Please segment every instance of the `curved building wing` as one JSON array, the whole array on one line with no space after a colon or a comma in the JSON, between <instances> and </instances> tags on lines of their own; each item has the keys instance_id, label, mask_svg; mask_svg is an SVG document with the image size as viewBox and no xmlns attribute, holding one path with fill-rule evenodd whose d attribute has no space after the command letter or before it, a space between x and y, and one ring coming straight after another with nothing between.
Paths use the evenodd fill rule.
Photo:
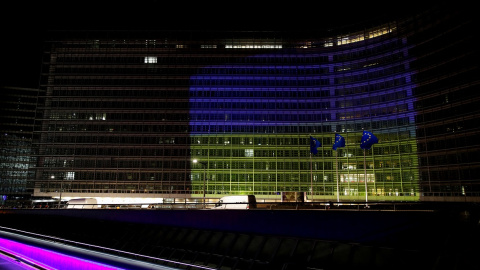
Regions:
<instances>
[{"instance_id":1,"label":"curved building wing","mask_svg":"<svg viewBox=\"0 0 480 270\"><path fill-rule=\"evenodd\" d=\"M312 201L364 201L474 200L478 193L477 123L478 119L478 52L471 43L473 19L444 10L432 11L358 31L325 36L309 32L242 31L224 32L174 31L148 32L73 32L55 36L47 44L41 84L42 95L39 100L41 128L35 131L40 138L35 144L38 150L34 195L60 198L93 197L101 203L197 202L202 199L213 201L227 195L254 194L258 201L290 201L299 199ZM316 154L311 154L310 137L321 142ZM377 141L368 141L368 147L361 147L364 131ZM346 144L333 148L336 135L342 136Z\"/></svg>"}]
</instances>

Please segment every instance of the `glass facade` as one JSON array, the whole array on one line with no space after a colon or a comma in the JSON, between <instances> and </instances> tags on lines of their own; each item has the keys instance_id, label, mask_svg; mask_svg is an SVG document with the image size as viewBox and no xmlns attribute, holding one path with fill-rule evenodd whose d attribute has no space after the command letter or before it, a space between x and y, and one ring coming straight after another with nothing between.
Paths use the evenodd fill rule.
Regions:
<instances>
[{"instance_id":1,"label":"glass facade","mask_svg":"<svg viewBox=\"0 0 480 270\"><path fill-rule=\"evenodd\" d=\"M8 205L12 201L25 201L29 199L31 195L31 188L30 184L27 180L33 178L34 172L32 169L35 165L35 159L32 146L35 115L38 91L37 89L13 87L2 87L0 90L2 93L0 112L0 205Z\"/></svg>"},{"instance_id":2,"label":"glass facade","mask_svg":"<svg viewBox=\"0 0 480 270\"><path fill-rule=\"evenodd\" d=\"M286 193L303 192L307 200L378 201L416 201L439 195L435 192L448 186L463 191L467 185L443 177L436 168L451 169L431 162L440 156L433 154L447 136L438 128L449 126L451 132L468 129L470 134L478 134L478 128L466 124L478 120L478 113L467 116L460 108L456 112L452 103L471 105L469 109L479 112L472 100L459 94L477 87L469 76L478 69L458 70L448 85L442 76L467 56L439 41L438 31L444 27L432 19L420 30L414 27L415 21L405 20L333 37L317 37L311 33L265 32L175 32L99 33L92 39L92 33L78 32L56 37L47 43L40 88L47 93L39 99L41 128L35 131L39 136L34 195L39 196L89 197L176 198L195 199L205 197L212 199L227 195L254 194L260 200L283 200ZM371 131L379 140L371 149L361 150L360 144L363 131ZM336 133L344 136L346 144L336 150L332 149ZM311 154L310 136L321 142L317 155ZM451 29L448 33L459 36L460 30ZM464 148L462 155L471 155L472 150ZM459 43L467 42L468 37L460 36ZM461 123L452 114L463 115ZM467 189L476 190L474 180ZM470 135L460 133L465 142ZM451 153L459 158L456 147Z\"/></svg>"},{"instance_id":3,"label":"glass facade","mask_svg":"<svg viewBox=\"0 0 480 270\"><path fill-rule=\"evenodd\" d=\"M398 199L418 199L418 171L415 138L415 124L411 78L412 72L406 68L408 53L405 40L392 37L375 41L369 39L370 46L367 52L363 46L350 46L347 51L340 49L325 49L326 45L293 43L289 40L231 40L225 45L237 57L227 60L225 64L213 64L199 69L197 74L191 75L190 88L190 129L192 157L207 163L192 168L193 191L203 192L202 166L208 166L206 194L255 194L261 198L278 198L279 194L287 192L305 192L307 196L324 200L336 198L338 178L339 197L344 200L357 200L365 198L365 175L369 195L381 200ZM382 143L364 154L360 147L360 139L363 130L374 130ZM346 139L346 147L333 152L332 146L335 133L341 133ZM314 136L322 145L317 155L310 158L310 136ZM394 26L383 28L386 35L394 30ZM390 50L397 51L393 57ZM361 36L370 36L368 31Z\"/></svg>"}]
</instances>

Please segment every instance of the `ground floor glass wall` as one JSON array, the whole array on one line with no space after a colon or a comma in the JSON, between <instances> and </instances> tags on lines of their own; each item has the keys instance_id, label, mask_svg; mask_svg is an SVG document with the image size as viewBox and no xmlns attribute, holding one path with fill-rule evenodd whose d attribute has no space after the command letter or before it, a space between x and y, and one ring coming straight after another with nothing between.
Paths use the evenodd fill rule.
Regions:
<instances>
[{"instance_id":1,"label":"ground floor glass wall","mask_svg":"<svg viewBox=\"0 0 480 270\"><path fill-rule=\"evenodd\" d=\"M312 134L323 144L318 149L317 155L311 155L310 150L309 135L300 134L282 135L234 135L192 136L192 158L203 162L192 165L192 188L199 194L206 193L208 197L218 197L237 194L254 194L261 198L278 199L282 192L305 192L307 199L322 200L335 200L339 198L346 201L365 200L365 175L367 179L367 197L372 200L418 200L418 176L416 148L414 138L391 141L384 140L393 134L376 134L382 144L376 144L369 150L362 150L359 146L361 131L343 134L346 139L346 147L333 150L332 145L335 134Z\"/></svg>"}]
</instances>

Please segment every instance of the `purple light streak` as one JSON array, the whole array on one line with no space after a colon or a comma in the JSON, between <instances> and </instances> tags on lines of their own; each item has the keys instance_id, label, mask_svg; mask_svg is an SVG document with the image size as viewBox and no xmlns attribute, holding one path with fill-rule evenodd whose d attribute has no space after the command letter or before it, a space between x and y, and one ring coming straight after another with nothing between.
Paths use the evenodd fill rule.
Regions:
<instances>
[{"instance_id":1,"label":"purple light streak","mask_svg":"<svg viewBox=\"0 0 480 270\"><path fill-rule=\"evenodd\" d=\"M95 262L59 253L24 244L6 239L0 238L0 249L12 254L25 260L49 270L62 269L77 270L86 269L93 270L116 269L123 269L98 263Z\"/></svg>"}]
</instances>

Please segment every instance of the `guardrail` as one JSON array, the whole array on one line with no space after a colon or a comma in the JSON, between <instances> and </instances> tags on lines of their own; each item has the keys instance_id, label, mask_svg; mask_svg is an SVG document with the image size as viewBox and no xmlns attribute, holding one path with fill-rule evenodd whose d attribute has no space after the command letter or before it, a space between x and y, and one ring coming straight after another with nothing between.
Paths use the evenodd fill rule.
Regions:
<instances>
[{"instance_id":1,"label":"guardrail","mask_svg":"<svg viewBox=\"0 0 480 270\"><path fill-rule=\"evenodd\" d=\"M291 202L283 203L257 202L257 207L248 209L250 210L344 210L367 211L371 210L380 211L427 211L441 209L448 205L449 207L453 205L461 205L464 207L470 203L440 202L371 202L367 203L363 202ZM53 203L48 204L25 206L0 206L0 209L80 209L103 209L108 210L121 209L140 210L169 210L173 209L178 210L182 209L187 210L210 210L215 207L215 203L167 203L145 204L78 204L72 205L64 204ZM223 203L226 204L236 204L234 203Z\"/></svg>"}]
</instances>

